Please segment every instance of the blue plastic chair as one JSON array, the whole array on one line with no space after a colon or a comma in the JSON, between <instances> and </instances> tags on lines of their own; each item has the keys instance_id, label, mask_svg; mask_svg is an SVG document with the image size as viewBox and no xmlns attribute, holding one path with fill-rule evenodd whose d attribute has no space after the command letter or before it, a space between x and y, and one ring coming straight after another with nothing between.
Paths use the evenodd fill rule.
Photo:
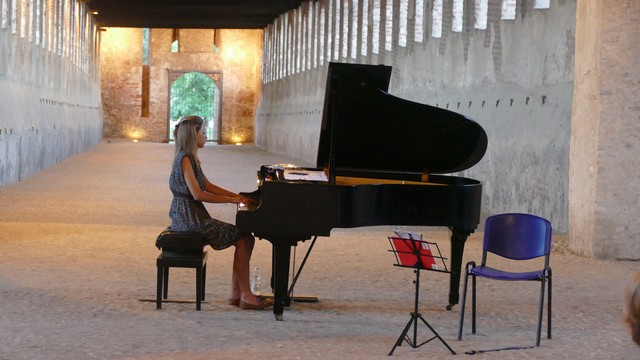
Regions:
<instances>
[{"instance_id":1,"label":"blue plastic chair","mask_svg":"<svg viewBox=\"0 0 640 360\"><path fill-rule=\"evenodd\" d=\"M468 278L472 276L472 334L476 334L476 278L480 277L490 279L508 281L541 281L537 331L536 346L540 346L540 340L544 302L545 284L548 290L547 329L547 338L551 339L552 285L552 273L549 263L552 235L551 223L543 218L528 214L511 213L492 216L485 221L482 262L478 267L474 261L467 263L466 267L458 333L458 340L462 339ZM524 272L515 272L494 268L487 265L487 253L514 260L529 260L544 256L544 268L540 270Z\"/></svg>"}]
</instances>

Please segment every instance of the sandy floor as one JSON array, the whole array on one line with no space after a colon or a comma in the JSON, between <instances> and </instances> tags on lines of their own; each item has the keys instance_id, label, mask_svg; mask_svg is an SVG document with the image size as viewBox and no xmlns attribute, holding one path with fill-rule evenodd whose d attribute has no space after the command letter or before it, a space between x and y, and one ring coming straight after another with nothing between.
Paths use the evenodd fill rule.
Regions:
<instances>
[{"instance_id":1,"label":"sandy floor","mask_svg":"<svg viewBox=\"0 0 640 360\"><path fill-rule=\"evenodd\" d=\"M155 297L155 236L168 225L168 209L171 198L167 181L173 150L171 145L111 141L21 181L0 189L0 359L235 359L257 357L292 359L384 359L409 319L414 297L412 270L394 267L387 239L393 228L334 229L330 238L320 238L297 285L297 293L318 295L319 303L294 303L284 314L285 321L277 322L270 311L244 311L226 304L233 251L210 252L207 283L206 302L198 313L192 303L167 303L158 311L153 303L139 300ZM556 236L553 257L553 340L543 339L540 348L483 352L473 356L479 359L640 359L640 348L632 343L625 327L620 323L622 288L632 272L640 269L638 262L608 262L577 257L565 251L566 236ZM447 312L448 276L440 273L422 272L420 312L461 358L466 351L532 346L535 342L535 319L538 284L484 282L479 293L478 334L472 336L468 317L462 342L456 339L460 305ZM209 179L236 192L255 190L255 172L261 164L292 162L296 160L264 152L256 147L208 146L200 154ZM405 344L395 350L395 358L454 358L437 338L416 350ZM193 270L173 270L169 297L175 299L192 299L195 291ZM252 264L261 267L266 278L270 264L270 244L259 240ZM426 238L438 242L446 257L449 248L447 229L417 228ZM480 234L474 234L467 243L464 262L480 259ZM208 206L217 218L234 223L236 208L231 205ZM418 326L419 343L433 336L427 327ZM298 263L309 243L298 245Z\"/></svg>"}]
</instances>

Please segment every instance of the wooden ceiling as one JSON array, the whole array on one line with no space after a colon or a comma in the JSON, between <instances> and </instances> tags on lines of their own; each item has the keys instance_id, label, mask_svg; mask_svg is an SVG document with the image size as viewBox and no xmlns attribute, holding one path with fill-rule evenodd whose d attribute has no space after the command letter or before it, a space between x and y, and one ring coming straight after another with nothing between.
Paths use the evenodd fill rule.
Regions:
<instances>
[{"instance_id":1,"label":"wooden ceiling","mask_svg":"<svg viewBox=\"0 0 640 360\"><path fill-rule=\"evenodd\" d=\"M299 7L306 0L142 0L84 0L91 12L97 12L96 19L97 25L103 27L169 28L237 29L261 29L272 23L279 15Z\"/></svg>"}]
</instances>

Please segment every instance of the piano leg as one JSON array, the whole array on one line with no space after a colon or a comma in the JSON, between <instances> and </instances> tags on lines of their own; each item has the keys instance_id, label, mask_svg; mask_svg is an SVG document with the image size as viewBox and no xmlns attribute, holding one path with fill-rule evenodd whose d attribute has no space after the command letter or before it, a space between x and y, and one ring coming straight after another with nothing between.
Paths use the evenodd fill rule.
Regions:
<instances>
[{"instance_id":1,"label":"piano leg","mask_svg":"<svg viewBox=\"0 0 640 360\"><path fill-rule=\"evenodd\" d=\"M451 243L450 287L449 299L449 303L446 307L447 310L451 310L454 305L458 304L459 298L459 288L463 256L465 243L470 232L462 229L452 228Z\"/></svg>"},{"instance_id":2,"label":"piano leg","mask_svg":"<svg viewBox=\"0 0 640 360\"><path fill-rule=\"evenodd\" d=\"M287 243L273 243L272 253L273 251L273 269L274 273L272 276L274 295L273 313L274 313L276 320L282 321L284 307L290 305L290 300L288 297L288 286L289 268L291 249L291 245Z\"/></svg>"}]
</instances>

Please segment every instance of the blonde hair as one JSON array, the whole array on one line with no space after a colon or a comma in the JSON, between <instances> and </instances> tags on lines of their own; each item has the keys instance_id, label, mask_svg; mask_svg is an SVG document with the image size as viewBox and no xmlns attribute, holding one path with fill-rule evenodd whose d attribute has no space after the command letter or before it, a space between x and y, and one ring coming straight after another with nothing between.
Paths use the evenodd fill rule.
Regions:
<instances>
[{"instance_id":1,"label":"blonde hair","mask_svg":"<svg viewBox=\"0 0 640 360\"><path fill-rule=\"evenodd\" d=\"M636 272L627 286L625 294L623 321L630 327L632 339L636 344L640 345L640 272Z\"/></svg>"},{"instance_id":2,"label":"blonde hair","mask_svg":"<svg viewBox=\"0 0 640 360\"><path fill-rule=\"evenodd\" d=\"M197 138L197 134L201 129L205 121L199 116L186 116L181 118L175 126L174 131L175 147L176 145L175 153L176 155L183 150L187 152L193 159L197 159L196 153L198 149Z\"/></svg>"}]
</instances>

